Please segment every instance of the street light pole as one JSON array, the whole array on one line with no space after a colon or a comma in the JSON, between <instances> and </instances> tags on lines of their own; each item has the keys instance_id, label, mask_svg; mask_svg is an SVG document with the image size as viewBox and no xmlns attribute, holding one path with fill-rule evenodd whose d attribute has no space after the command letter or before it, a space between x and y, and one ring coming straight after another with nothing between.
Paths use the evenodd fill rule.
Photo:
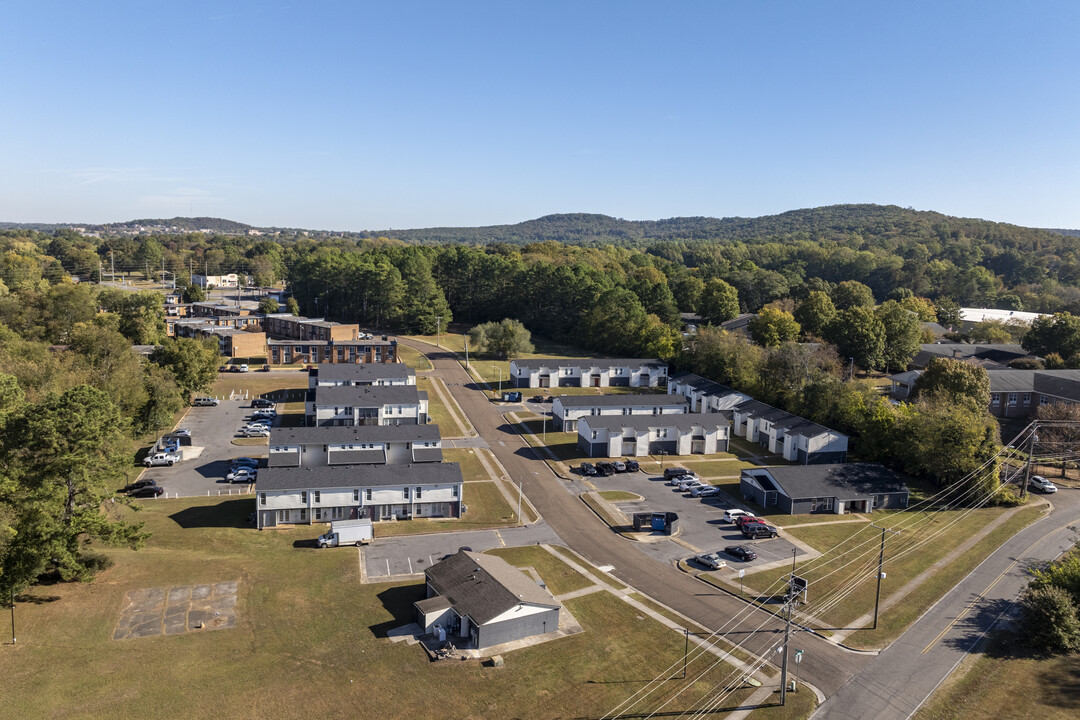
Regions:
<instances>
[{"instance_id":1,"label":"street light pole","mask_svg":"<svg viewBox=\"0 0 1080 720\"><path fill-rule=\"evenodd\" d=\"M1032 468L1034 445L1036 438L1036 433L1037 425L1033 424L1029 438L1028 437L1027 459L1024 476L1024 480L1020 495L1022 500L1026 497L1028 485L1030 481Z\"/></svg>"},{"instance_id":2,"label":"street light pole","mask_svg":"<svg viewBox=\"0 0 1080 720\"><path fill-rule=\"evenodd\" d=\"M15 606L13 586L10 590L11 618L12 636L12 644L15 645L17 641L16 639L15 624L15 619L14 608Z\"/></svg>"}]
</instances>

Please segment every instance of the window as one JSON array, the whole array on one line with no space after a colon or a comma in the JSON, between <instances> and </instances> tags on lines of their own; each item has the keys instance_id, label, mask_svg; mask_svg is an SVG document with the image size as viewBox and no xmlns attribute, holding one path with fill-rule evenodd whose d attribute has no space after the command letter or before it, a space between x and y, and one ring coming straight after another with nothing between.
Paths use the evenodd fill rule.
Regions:
<instances>
[{"instance_id":1,"label":"window","mask_svg":"<svg viewBox=\"0 0 1080 720\"><path fill-rule=\"evenodd\" d=\"M415 498L416 500L420 500L422 495L422 488L418 486L418 487L415 488Z\"/></svg>"},{"instance_id":2,"label":"window","mask_svg":"<svg viewBox=\"0 0 1080 720\"><path fill-rule=\"evenodd\" d=\"M591 439L595 440L596 438L597 440L598 431L596 430L592 430L591 433Z\"/></svg>"},{"instance_id":3,"label":"window","mask_svg":"<svg viewBox=\"0 0 1080 720\"><path fill-rule=\"evenodd\" d=\"M307 519L307 515L306 508L301 508L300 511L300 521L304 521Z\"/></svg>"},{"instance_id":4,"label":"window","mask_svg":"<svg viewBox=\"0 0 1080 720\"><path fill-rule=\"evenodd\" d=\"M452 498L458 498L459 494L459 489L456 485L452 487Z\"/></svg>"},{"instance_id":5,"label":"window","mask_svg":"<svg viewBox=\"0 0 1080 720\"><path fill-rule=\"evenodd\" d=\"M1040 396L1040 403L1039 401L1040 406L1050 404L1050 399L1046 396Z\"/></svg>"},{"instance_id":6,"label":"window","mask_svg":"<svg viewBox=\"0 0 1080 720\"><path fill-rule=\"evenodd\" d=\"M372 499L372 489L368 488L369 489L365 489L365 499L370 502Z\"/></svg>"},{"instance_id":7,"label":"window","mask_svg":"<svg viewBox=\"0 0 1080 720\"><path fill-rule=\"evenodd\" d=\"M322 509L320 508L316 508L314 518L315 516L315 520L321 520L322 518Z\"/></svg>"},{"instance_id":8,"label":"window","mask_svg":"<svg viewBox=\"0 0 1080 720\"><path fill-rule=\"evenodd\" d=\"M409 498L409 488L405 486L402 490L403 494L403 499L408 500Z\"/></svg>"},{"instance_id":9,"label":"window","mask_svg":"<svg viewBox=\"0 0 1080 720\"><path fill-rule=\"evenodd\" d=\"M319 503L321 500L321 491L316 490L313 494L314 494L313 501L315 503Z\"/></svg>"},{"instance_id":10,"label":"window","mask_svg":"<svg viewBox=\"0 0 1080 720\"><path fill-rule=\"evenodd\" d=\"M991 400L991 406L999 406L1001 401L1001 395L998 393L993 393Z\"/></svg>"},{"instance_id":11,"label":"window","mask_svg":"<svg viewBox=\"0 0 1080 720\"><path fill-rule=\"evenodd\" d=\"M353 501L358 503L359 499L359 489L354 489L353 492Z\"/></svg>"},{"instance_id":12,"label":"window","mask_svg":"<svg viewBox=\"0 0 1080 720\"><path fill-rule=\"evenodd\" d=\"M301 502L306 504L307 502L307 492L302 490L301 495Z\"/></svg>"},{"instance_id":13,"label":"window","mask_svg":"<svg viewBox=\"0 0 1080 720\"><path fill-rule=\"evenodd\" d=\"M1011 406L1015 406L1017 403L1017 393L1009 393L1008 398L1008 404Z\"/></svg>"},{"instance_id":14,"label":"window","mask_svg":"<svg viewBox=\"0 0 1080 720\"><path fill-rule=\"evenodd\" d=\"M266 493L260 493L260 504L262 505L266 505Z\"/></svg>"},{"instance_id":15,"label":"window","mask_svg":"<svg viewBox=\"0 0 1080 720\"><path fill-rule=\"evenodd\" d=\"M1025 406L1029 406L1031 401L1031 393L1024 393L1023 396L1023 405Z\"/></svg>"}]
</instances>

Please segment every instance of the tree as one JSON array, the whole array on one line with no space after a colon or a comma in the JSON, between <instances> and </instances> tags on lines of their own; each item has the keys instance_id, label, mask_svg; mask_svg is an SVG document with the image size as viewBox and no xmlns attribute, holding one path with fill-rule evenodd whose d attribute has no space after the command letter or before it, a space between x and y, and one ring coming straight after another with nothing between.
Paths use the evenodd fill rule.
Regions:
<instances>
[{"instance_id":1,"label":"tree","mask_svg":"<svg viewBox=\"0 0 1080 720\"><path fill-rule=\"evenodd\" d=\"M1033 647L1051 653L1067 653L1080 647L1080 620L1077 616L1076 608L1069 594L1061 588L1053 586L1026 589L1020 599L1020 622L1024 637Z\"/></svg>"},{"instance_id":2,"label":"tree","mask_svg":"<svg viewBox=\"0 0 1080 720\"><path fill-rule=\"evenodd\" d=\"M791 313L772 307L765 307L749 322L748 329L754 341L765 347L774 347L786 342L794 341L798 337L800 328Z\"/></svg>"},{"instance_id":3,"label":"tree","mask_svg":"<svg viewBox=\"0 0 1080 720\"><path fill-rule=\"evenodd\" d=\"M205 302L206 298L206 294L202 287L194 284L190 284L183 289L182 294L182 298L185 303Z\"/></svg>"},{"instance_id":4,"label":"tree","mask_svg":"<svg viewBox=\"0 0 1080 720\"><path fill-rule=\"evenodd\" d=\"M857 281L851 280L846 280L837 284L831 294L831 300L838 311L843 311L855 307L873 307L875 303L873 293L869 287Z\"/></svg>"},{"instance_id":5,"label":"tree","mask_svg":"<svg viewBox=\"0 0 1080 720\"><path fill-rule=\"evenodd\" d=\"M954 358L934 358L928 364L926 369L915 383L912 393L912 400L924 396L934 396L943 397L953 404L966 404L985 411L990 401L990 379L985 369Z\"/></svg>"},{"instance_id":6,"label":"tree","mask_svg":"<svg viewBox=\"0 0 1080 720\"><path fill-rule=\"evenodd\" d=\"M921 327L917 316L893 300L889 300L878 307L875 311L884 328L884 360L886 371L890 368L904 369L920 349Z\"/></svg>"},{"instance_id":7,"label":"tree","mask_svg":"<svg viewBox=\"0 0 1080 720\"><path fill-rule=\"evenodd\" d=\"M289 296L286 301L286 311L290 314L295 316L299 316L301 315L299 304L294 296Z\"/></svg>"},{"instance_id":8,"label":"tree","mask_svg":"<svg viewBox=\"0 0 1080 720\"><path fill-rule=\"evenodd\" d=\"M258 306L258 312L267 315L277 313L280 311L280 304L276 298L268 296L261 299Z\"/></svg>"},{"instance_id":9,"label":"tree","mask_svg":"<svg viewBox=\"0 0 1080 720\"><path fill-rule=\"evenodd\" d=\"M822 291L810 291L807 297L797 308L793 317L798 321L804 333L810 336L822 337L828 325L836 315L836 308L828 294Z\"/></svg>"},{"instance_id":10,"label":"tree","mask_svg":"<svg viewBox=\"0 0 1080 720\"><path fill-rule=\"evenodd\" d=\"M733 318L739 314L739 300L737 291L733 286L721 279L714 278L707 281L701 293L698 303L698 313L706 322L717 325Z\"/></svg>"},{"instance_id":11,"label":"tree","mask_svg":"<svg viewBox=\"0 0 1080 720\"><path fill-rule=\"evenodd\" d=\"M1011 343L1013 339L1012 335L1003 322L999 320L990 319L977 323L968 334L969 339L973 342L978 343L989 343L994 344L1007 343Z\"/></svg>"},{"instance_id":12,"label":"tree","mask_svg":"<svg viewBox=\"0 0 1080 720\"><path fill-rule=\"evenodd\" d=\"M872 308L864 305L857 305L839 313L827 327L826 338L836 346L841 358L851 358L857 366L866 370L872 370L882 366L884 362L885 342L885 327Z\"/></svg>"},{"instance_id":13,"label":"tree","mask_svg":"<svg viewBox=\"0 0 1080 720\"><path fill-rule=\"evenodd\" d=\"M519 320L507 318L499 322L490 322L475 326L469 331L469 341L476 351L489 353L501 359L506 359L533 352L534 348L531 342L531 333Z\"/></svg>"},{"instance_id":14,"label":"tree","mask_svg":"<svg viewBox=\"0 0 1080 720\"><path fill-rule=\"evenodd\" d=\"M913 312L917 315L920 322L933 322L937 320L936 309L934 305L929 299L920 297L911 296L898 299L899 304L906 309Z\"/></svg>"},{"instance_id":15,"label":"tree","mask_svg":"<svg viewBox=\"0 0 1080 720\"><path fill-rule=\"evenodd\" d=\"M960 306L950 298L947 297L943 298L939 298L936 304L936 314L938 323L947 329L956 329L960 327L961 320L960 315Z\"/></svg>"},{"instance_id":16,"label":"tree","mask_svg":"<svg viewBox=\"0 0 1080 720\"><path fill-rule=\"evenodd\" d=\"M1051 353L1056 353L1065 359L1080 352L1080 317L1064 312L1048 317L1038 317L1032 323L1030 329L1023 339L1022 346L1029 353L1044 357Z\"/></svg>"},{"instance_id":17,"label":"tree","mask_svg":"<svg viewBox=\"0 0 1080 720\"><path fill-rule=\"evenodd\" d=\"M976 489L972 502L978 502L983 494L996 491L998 483L997 461L994 457L1000 448L998 424L984 406L978 407L966 402L955 403L947 395L922 395L914 404L914 413L907 416L898 428L894 446L906 472L932 478L947 488L964 481L960 490Z\"/></svg>"},{"instance_id":18,"label":"tree","mask_svg":"<svg viewBox=\"0 0 1080 720\"><path fill-rule=\"evenodd\" d=\"M181 391L187 395L209 388L217 378L217 370L221 359L217 342L211 339L169 338L157 348L151 358L154 363L170 371Z\"/></svg>"}]
</instances>

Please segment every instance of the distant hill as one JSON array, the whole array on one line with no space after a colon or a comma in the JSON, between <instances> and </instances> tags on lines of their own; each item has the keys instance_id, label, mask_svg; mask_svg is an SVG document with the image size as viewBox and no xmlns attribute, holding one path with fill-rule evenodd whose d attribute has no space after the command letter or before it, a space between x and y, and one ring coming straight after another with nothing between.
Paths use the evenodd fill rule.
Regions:
<instances>
[{"instance_id":1,"label":"distant hill","mask_svg":"<svg viewBox=\"0 0 1080 720\"><path fill-rule=\"evenodd\" d=\"M352 234L364 238L391 237L412 243L424 244L459 243L479 245L497 242L520 244L549 241L577 244L641 245L659 241L683 242L782 239L843 239L855 236L890 237L921 237L963 232L968 237L1010 237L1023 244L1070 232L1035 229L977 219L961 218L891 205L853 204L795 210L775 215L752 218L682 217L651 221L629 221L603 215L579 213L550 215L517 224L467 228L438 228L373 231Z\"/></svg>"},{"instance_id":2,"label":"distant hill","mask_svg":"<svg viewBox=\"0 0 1080 720\"><path fill-rule=\"evenodd\" d=\"M169 219L140 219L122 223L110 224L104 227L132 227L136 226L149 227L160 227L173 228L185 232L194 232L205 230L227 234L245 233L254 226L225 219L206 217L176 217Z\"/></svg>"},{"instance_id":3,"label":"distant hill","mask_svg":"<svg viewBox=\"0 0 1080 720\"><path fill-rule=\"evenodd\" d=\"M1047 228L1046 231L1070 237L1080 237L1080 230L1076 229L1063 229Z\"/></svg>"}]
</instances>

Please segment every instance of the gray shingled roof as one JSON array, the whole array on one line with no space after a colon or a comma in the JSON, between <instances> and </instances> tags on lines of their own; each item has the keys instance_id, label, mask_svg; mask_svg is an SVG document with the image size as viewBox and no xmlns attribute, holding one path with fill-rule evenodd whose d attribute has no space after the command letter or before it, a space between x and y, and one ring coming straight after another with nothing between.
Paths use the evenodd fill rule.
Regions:
<instances>
[{"instance_id":1,"label":"gray shingled roof","mask_svg":"<svg viewBox=\"0 0 1080 720\"><path fill-rule=\"evenodd\" d=\"M271 429L270 445L317 444L354 444L374 442L425 442L438 441L440 438L439 425L421 425L380 426L374 425L352 426L304 427L275 427Z\"/></svg>"},{"instance_id":2,"label":"gray shingled roof","mask_svg":"<svg viewBox=\"0 0 1080 720\"><path fill-rule=\"evenodd\" d=\"M415 377L415 371L401 363L340 363L336 364L320 364L309 372L320 380L359 382L374 382L380 380L406 380L411 377Z\"/></svg>"},{"instance_id":3,"label":"gray shingled roof","mask_svg":"<svg viewBox=\"0 0 1080 720\"><path fill-rule=\"evenodd\" d=\"M722 396L735 393L742 394L730 387L704 378L695 374L685 372L681 372L669 378L669 386L673 384L685 384L690 386L696 391L709 395L716 396Z\"/></svg>"},{"instance_id":4,"label":"gray shingled roof","mask_svg":"<svg viewBox=\"0 0 1080 720\"><path fill-rule=\"evenodd\" d=\"M427 447L418 447L414 446L412 450L412 454L414 462L442 462L443 458L443 453L441 448Z\"/></svg>"},{"instance_id":5,"label":"gray shingled roof","mask_svg":"<svg viewBox=\"0 0 1080 720\"><path fill-rule=\"evenodd\" d=\"M483 625L522 603L553 607L559 607L552 595L526 575L498 556L484 555L460 549L457 553L431 566L426 572L426 580L438 594L447 598L458 615L466 615L479 625Z\"/></svg>"},{"instance_id":6,"label":"gray shingled roof","mask_svg":"<svg viewBox=\"0 0 1080 720\"><path fill-rule=\"evenodd\" d=\"M908 492L902 475L877 463L853 463L847 464L802 465L769 467L765 469L790 498L797 499L824 497L835 497L841 500L858 499L878 494Z\"/></svg>"},{"instance_id":7,"label":"gray shingled roof","mask_svg":"<svg viewBox=\"0 0 1080 720\"><path fill-rule=\"evenodd\" d=\"M1031 356L1018 344L977 344L955 343L922 344L920 350L911 361L911 365L920 368L926 367L932 358L944 358L972 359L990 363L1005 365L1012 360Z\"/></svg>"},{"instance_id":8,"label":"gray shingled roof","mask_svg":"<svg viewBox=\"0 0 1080 720\"><path fill-rule=\"evenodd\" d=\"M646 430L652 428L674 428L684 431L690 431L697 427L711 428L716 427L728 427L730 423L721 413L687 413L685 414L647 415L602 415L582 417L578 420L579 424L584 423L591 429L619 430L623 428L630 428L636 430Z\"/></svg>"},{"instance_id":9,"label":"gray shingled roof","mask_svg":"<svg viewBox=\"0 0 1080 720\"><path fill-rule=\"evenodd\" d=\"M557 399L564 408L615 407L689 407L689 400L681 395L656 394L616 394L594 395L559 395Z\"/></svg>"},{"instance_id":10,"label":"gray shingled roof","mask_svg":"<svg viewBox=\"0 0 1080 720\"><path fill-rule=\"evenodd\" d=\"M999 370L987 370L992 393L1009 392L1018 392L1025 393L1034 392L1070 400L1080 401L1080 370L1023 370L1015 369Z\"/></svg>"},{"instance_id":11,"label":"gray shingled roof","mask_svg":"<svg viewBox=\"0 0 1080 720\"><path fill-rule=\"evenodd\" d=\"M328 453L327 460L334 465L371 464L386 463L386 454L384 449L370 448L370 449L338 450Z\"/></svg>"},{"instance_id":12,"label":"gray shingled roof","mask_svg":"<svg viewBox=\"0 0 1080 720\"><path fill-rule=\"evenodd\" d=\"M517 359L513 361L516 367L533 369L566 367L587 368L609 368L628 367L632 368L647 367L667 367L667 364L657 359L606 359L584 358L543 358L539 359Z\"/></svg>"},{"instance_id":13,"label":"gray shingled roof","mask_svg":"<svg viewBox=\"0 0 1080 720\"><path fill-rule=\"evenodd\" d=\"M314 389L314 402L316 406L378 407L388 405L417 405L421 399L427 400L427 394L417 390L416 386L406 385L402 386L338 386L318 387Z\"/></svg>"},{"instance_id":14,"label":"gray shingled roof","mask_svg":"<svg viewBox=\"0 0 1080 720\"><path fill-rule=\"evenodd\" d=\"M339 465L279 468L271 467L261 470L255 490L262 491L297 490L337 488L356 488L395 485L449 485L463 482L461 471L457 463L420 463L416 464L403 464L344 466Z\"/></svg>"}]
</instances>

